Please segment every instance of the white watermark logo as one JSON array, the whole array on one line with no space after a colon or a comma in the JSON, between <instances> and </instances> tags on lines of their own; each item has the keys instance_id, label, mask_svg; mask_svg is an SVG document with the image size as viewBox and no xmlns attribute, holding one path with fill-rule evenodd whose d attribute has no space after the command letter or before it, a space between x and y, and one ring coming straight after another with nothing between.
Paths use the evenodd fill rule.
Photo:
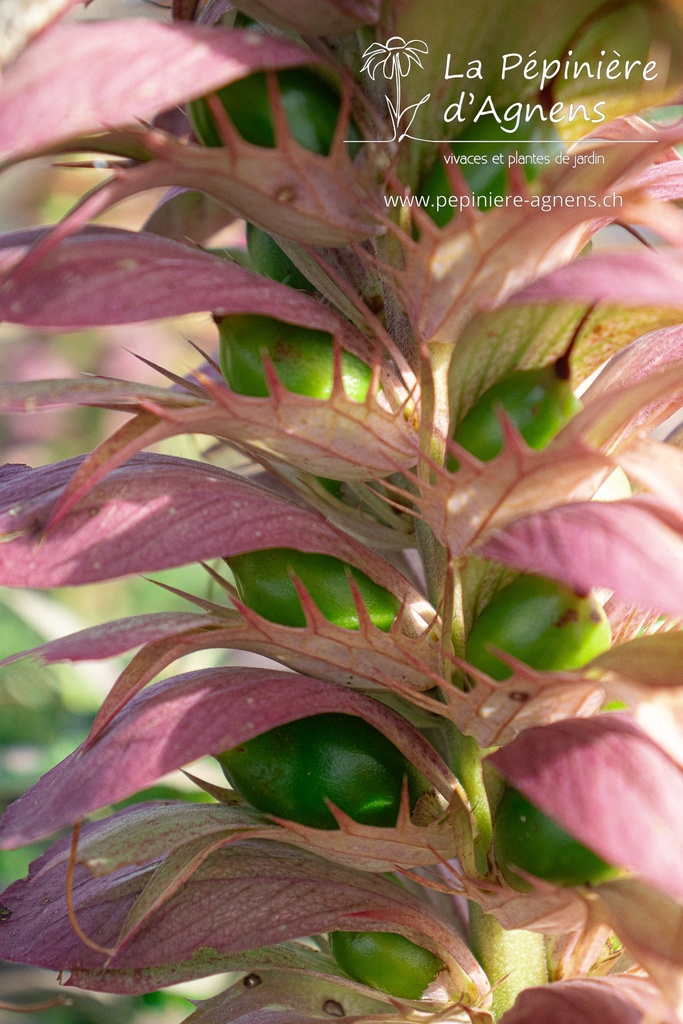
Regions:
<instances>
[{"instance_id":1,"label":"white watermark logo","mask_svg":"<svg viewBox=\"0 0 683 1024\"><path fill-rule=\"evenodd\" d=\"M594 81L640 78L647 84L659 77L656 61L625 60L615 51L612 60L604 49L596 61L579 61L570 49L564 60L545 58L533 52L525 59L523 54L514 52L502 54L492 67L485 68L483 60L469 59L466 66L456 65L451 53L447 53L443 81L447 83L461 81L438 91L447 104L440 114L444 125L455 126L444 139L411 134L411 128L419 111L433 94L427 93L417 102L402 105L402 81L416 67L424 71L423 59L430 51L424 40L392 36L383 43L375 41L364 50L362 68L375 81L380 73L393 87L385 97L391 119L392 133L391 138L362 140L369 143L400 142L407 138L422 143L505 146L506 140L530 143L533 147L557 145L555 138L543 138L545 124L552 133L554 125L575 123L578 128L590 132L589 142L650 144L657 139L640 136L628 139L599 136L592 127L606 121L606 100L593 101ZM501 105L493 90L485 94L486 83L495 82L497 76L502 83L516 76L526 91L529 82L539 80L541 89L535 99ZM550 104L540 91L558 80L580 82L585 93L570 101L558 100ZM476 129L476 138L462 138L470 129ZM435 112L429 120L432 130L439 113ZM484 84L475 87L474 81Z\"/></svg>"},{"instance_id":2,"label":"white watermark logo","mask_svg":"<svg viewBox=\"0 0 683 1024\"><path fill-rule=\"evenodd\" d=\"M414 63L423 69L420 55L428 54L428 46L423 40L415 39L406 42L402 37L392 36L384 44L377 42L370 45L363 53L365 60L360 72L368 72L374 81L379 70L388 81L394 80L394 99L385 96L392 122L393 130L392 139L383 141L400 141L407 136L418 109L424 103L431 97L429 93L416 103L410 104L402 110L401 103L401 79L408 75Z\"/></svg>"}]
</instances>

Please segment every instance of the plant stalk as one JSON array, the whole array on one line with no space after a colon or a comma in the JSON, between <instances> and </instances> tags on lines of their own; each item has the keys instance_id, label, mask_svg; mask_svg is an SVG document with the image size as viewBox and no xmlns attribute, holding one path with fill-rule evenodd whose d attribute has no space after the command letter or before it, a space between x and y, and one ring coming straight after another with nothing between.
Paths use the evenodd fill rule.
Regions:
<instances>
[{"instance_id":1,"label":"plant stalk","mask_svg":"<svg viewBox=\"0 0 683 1024\"><path fill-rule=\"evenodd\" d=\"M493 990L492 1014L496 1022L513 1005L519 993L526 988L543 985L548 982L548 973L545 941L543 935L523 930L506 931L493 916L485 914L479 904L469 903L470 925L470 944L472 951L487 974Z\"/></svg>"},{"instance_id":2,"label":"plant stalk","mask_svg":"<svg viewBox=\"0 0 683 1024\"><path fill-rule=\"evenodd\" d=\"M492 840L492 818L488 794L484 782L482 761L487 751L482 750L474 739L461 733L454 724L449 722L446 728L449 753L449 764L454 774L463 786L469 800L477 831L473 841L476 869L483 874L489 874L489 862L488 858Z\"/></svg>"}]
</instances>

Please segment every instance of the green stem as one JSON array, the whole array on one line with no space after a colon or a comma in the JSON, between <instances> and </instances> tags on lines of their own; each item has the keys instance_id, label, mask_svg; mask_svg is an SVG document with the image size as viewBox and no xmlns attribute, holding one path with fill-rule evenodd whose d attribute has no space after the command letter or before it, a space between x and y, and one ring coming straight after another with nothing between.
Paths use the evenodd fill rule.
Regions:
<instances>
[{"instance_id":1,"label":"green stem","mask_svg":"<svg viewBox=\"0 0 683 1024\"><path fill-rule=\"evenodd\" d=\"M548 975L545 942L542 935L522 930L505 931L495 918L484 913L477 904L470 903L470 943L472 951L486 972L493 989L492 1013L496 1021L513 1005L519 993L527 988L548 983Z\"/></svg>"},{"instance_id":2,"label":"green stem","mask_svg":"<svg viewBox=\"0 0 683 1024\"><path fill-rule=\"evenodd\" d=\"M454 724L449 722L446 728L449 751L449 764L453 772L463 786L470 803L477 830L474 840L475 867L484 875L489 872L488 856L492 840L492 819L489 798L484 781L482 760L487 751L481 749L474 739L461 733Z\"/></svg>"},{"instance_id":3,"label":"green stem","mask_svg":"<svg viewBox=\"0 0 683 1024\"><path fill-rule=\"evenodd\" d=\"M505 931L495 919L483 913L478 905L470 904L471 947L494 988L492 1009L496 1019L511 1006L522 989L548 982L544 937L525 931ZM489 856L493 831L490 795L495 799L495 785L488 793L484 780L483 760L488 751L481 748L474 739L461 733L453 723L447 721L443 727L448 747L448 763L467 794L476 826L473 849L476 869L483 874L489 874ZM450 353L445 346L432 346L433 393L427 397L427 405L433 427L428 438L421 439L434 459L443 459L448 426L448 372ZM447 573L446 554L426 526L422 531L418 522L417 536L425 567L430 598L436 607L441 604ZM458 579L456 583L455 607L452 607L451 638L455 653L462 656L464 649L463 621Z\"/></svg>"},{"instance_id":4,"label":"green stem","mask_svg":"<svg viewBox=\"0 0 683 1024\"><path fill-rule=\"evenodd\" d=\"M443 345L437 345L430 351L429 368L431 372L431 380L427 379L422 381L422 418L420 438L421 448L430 459L442 464L445 457L446 438L448 431L448 371L452 350ZM418 520L416 527L416 536L426 575L429 598L435 608L442 609L448 562L446 550L427 525ZM420 465L420 476L426 488L430 486L431 469L427 461ZM416 360L421 357L416 352Z\"/></svg>"}]
</instances>

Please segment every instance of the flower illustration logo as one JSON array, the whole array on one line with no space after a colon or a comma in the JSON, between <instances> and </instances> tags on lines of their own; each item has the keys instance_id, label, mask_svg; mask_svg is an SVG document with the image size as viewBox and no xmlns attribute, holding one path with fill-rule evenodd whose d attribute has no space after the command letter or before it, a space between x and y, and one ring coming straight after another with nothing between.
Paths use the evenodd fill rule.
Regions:
<instances>
[{"instance_id":1,"label":"flower illustration logo","mask_svg":"<svg viewBox=\"0 0 683 1024\"><path fill-rule=\"evenodd\" d=\"M405 138L420 106L429 99L429 93L418 102L401 109L401 79L407 76L413 64L423 67L420 54L428 54L428 46L424 41L417 39L406 42L402 37L392 36L383 44L376 42L370 45L363 53L365 61L360 71L367 71L374 81L380 68L385 79L394 81L395 98L394 102L388 95L386 99L392 120L394 132L391 142L397 138L400 122L407 117L407 122L398 140Z\"/></svg>"}]
</instances>

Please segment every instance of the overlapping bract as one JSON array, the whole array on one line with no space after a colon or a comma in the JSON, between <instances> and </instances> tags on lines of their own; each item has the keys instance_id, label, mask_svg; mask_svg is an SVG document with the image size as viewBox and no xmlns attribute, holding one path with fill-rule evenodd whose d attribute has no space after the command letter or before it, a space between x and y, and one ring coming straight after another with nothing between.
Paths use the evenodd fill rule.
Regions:
<instances>
[{"instance_id":1,"label":"overlapping bract","mask_svg":"<svg viewBox=\"0 0 683 1024\"><path fill-rule=\"evenodd\" d=\"M237 985L202 1006L190 1020L282 1024L329 1019L328 999L353 1019L397 1019L387 997L343 978L328 956L289 940L337 928L399 931L439 952L449 971L442 993L421 1007L482 1024L489 1020L489 983L463 940L453 893L464 894L510 928L573 933L579 951L559 958L553 986L525 991L502 1024L531 1024L544 1015L557 1021L638 1022L646 1008L670 1024L683 1009L683 958L675 941L682 915L680 630L633 638L625 605L637 604L646 631L681 615L683 473L678 449L642 437L681 405L680 257L682 167L673 150L683 131L624 118L607 127L604 166L551 169L537 187L564 200L590 193L599 200L598 213L567 202L553 212L508 209L462 215L440 232L417 212L413 229L401 232L384 199L410 193L414 166L388 145L350 159L343 140L352 102L360 124L390 138L383 105L358 101L359 84L331 56L334 46L305 44L312 35L342 35L366 24L415 42L420 5L407 3L384 25L375 2L333 0L310 7L278 0L243 0L243 11L301 32L304 42L246 31L151 23L59 26L34 42L9 70L0 97L0 149L9 163L37 153L91 150L123 159L111 177L54 230L13 234L0 241L0 317L32 326L73 329L201 311L266 314L329 332L336 345L367 359L383 389L357 404L344 394L339 375L327 403L288 392L266 364L270 395L262 400L233 394L210 365L165 389L100 379L3 385L0 407L9 413L72 403L125 411L132 417L89 457L42 468L6 467L0 477L0 581L13 586L48 587L79 584L276 546L325 553L357 567L400 599L402 609L388 634L374 627L355 590L360 629L352 634L327 621L299 584L305 628L270 623L240 603L216 567L208 568L236 608L187 594L200 611L141 615L45 644L31 652L45 661L102 657L141 647L103 705L88 741L14 804L2 823L2 842L12 846L49 834L148 785L168 771L300 716L331 711L360 715L388 734L440 793L411 820L406 799L394 830L362 827L335 809L339 830L325 833L259 815L214 786L216 805L137 805L82 829L72 880L69 840L60 841L2 898L12 915L0 925L0 950L11 959L72 971L71 985L132 993L223 970L264 971L254 991ZM531 894L514 893L476 860L477 810L417 727L451 722L485 748L503 745L490 763L574 835L632 874L590 893L537 884ZM501 568L483 559L563 580L579 589L608 588L619 644L581 670L541 673L510 659L512 677L498 684L459 659L452 647ZM340 121L329 158L298 147L275 109L276 149L251 147L224 118L222 147L206 150L181 133L133 124L252 72L311 63L327 67L343 85ZM487 465L453 448L462 468L451 474L439 462L455 424L487 386L513 369L557 359L590 302L602 303L584 321L571 363L577 386L604 360L624 350L584 394L585 409L542 452L531 451L503 414L504 451ZM303 295L181 241L201 243L236 214L272 231L313 267L322 298ZM211 466L142 450L183 431L208 434L237 445L291 487L291 500ZM391 564L397 550L423 544L426 529L464 586L461 609L441 590L430 604L419 584ZM243 648L267 655L296 671L214 669L153 680L180 655L208 647ZM140 233L85 226L88 219L128 195L161 185L176 189ZM620 220L647 225L673 247L575 257L601 226ZM592 970L604 931L613 927L650 977L559 978ZM445 888L433 866L457 858L438 909L378 876L381 872L432 868L428 883ZM588 0L565 21L566 5L551 4L557 16L534 24L526 46L564 45L596 5ZM518 41L502 37L509 4L462 11L473 34L496 22L492 50ZM617 466L643 491L612 504L591 498ZM335 501L310 487L313 474L347 482L347 501ZM429 30L446 46L452 9L442 3ZM624 702L630 716L598 715L606 700ZM192 226L198 189L208 198L205 219ZM422 103L413 128L427 130L434 110ZM406 718L358 690L391 696ZM599 205L613 193L623 201L618 209Z\"/></svg>"}]
</instances>

